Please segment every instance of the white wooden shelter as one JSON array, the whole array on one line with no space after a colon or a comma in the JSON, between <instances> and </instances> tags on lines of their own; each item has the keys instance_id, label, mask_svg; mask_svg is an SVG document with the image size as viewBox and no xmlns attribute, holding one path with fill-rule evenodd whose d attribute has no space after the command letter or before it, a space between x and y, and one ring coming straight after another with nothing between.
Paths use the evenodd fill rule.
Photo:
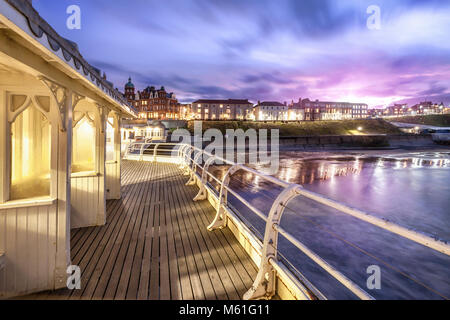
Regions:
<instances>
[{"instance_id":1,"label":"white wooden shelter","mask_svg":"<svg viewBox=\"0 0 450 320\"><path fill-rule=\"evenodd\" d=\"M75 44L59 36L39 15L28 1L12 0L0 0L0 299L40 291L66 287L67 269L70 264L70 229L104 224L106 220L106 199L117 199L121 197L120 182L120 122L122 118L134 118L138 115L98 70L88 64L79 53Z\"/></svg>"}]
</instances>

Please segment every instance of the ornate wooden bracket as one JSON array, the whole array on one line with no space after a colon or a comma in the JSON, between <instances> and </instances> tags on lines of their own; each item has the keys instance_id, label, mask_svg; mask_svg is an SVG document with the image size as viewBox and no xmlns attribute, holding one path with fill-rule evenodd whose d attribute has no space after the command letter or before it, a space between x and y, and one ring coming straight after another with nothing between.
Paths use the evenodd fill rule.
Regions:
<instances>
[{"instance_id":1,"label":"ornate wooden bracket","mask_svg":"<svg viewBox=\"0 0 450 320\"><path fill-rule=\"evenodd\" d=\"M107 117L110 111L108 107L103 106L97 103L96 104L100 117L100 125L101 133L104 134L106 130L106 125Z\"/></svg>"},{"instance_id":2,"label":"ornate wooden bracket","mask_svg":"<svg viewBox=\"0 0 450 320\"><path fill-rule=\"evenodd\" d=\"M81 100L85 99L85 97L73 91L72 94L72 110L74 110L77 105Z\"/></svg>"},{"instance_id":3,"label":"ornate wooden bracket","mask_svg":"<svg viewBox=\"0 0 450 320\"><path fill-rule=\"evenodd\" d=\"M60 115L60 127L63 132L67 130L66 125L66 121L68 112L67 107L67 100L68 94L66 88L51 80L42 76L37 78L46 85L52 93L54 97L58 107Z\"/></svg>"}]
</instances>

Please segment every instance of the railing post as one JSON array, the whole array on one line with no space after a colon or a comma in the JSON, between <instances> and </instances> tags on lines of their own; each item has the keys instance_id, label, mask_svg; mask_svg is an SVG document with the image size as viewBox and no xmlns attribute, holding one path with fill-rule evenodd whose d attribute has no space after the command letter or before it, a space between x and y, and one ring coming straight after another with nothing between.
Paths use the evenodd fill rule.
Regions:
<instances>
[{"instance_id":1,"label":"railing post","mask_svg":"<svg viewBox=\"0 0 450 320\"><path fill-rule=\"evenodd\" d=\"M297 190L300 186L296 184L292 184L283 190L273 203L267 219L263 245L263 247L259 271L252 286L244 295L244 300L251 300L270 299L276 294L276 272L270 263L270 259L277 259L278 241L278 231L274 226L279 225L285 206L290 200L298 195Z\"/></svg>"},{"instance_id":2,"label":"railing post","mask_svg":"<svg viewBox=\"0 0 450 320\"><path fill-rule=\"evenodd\" d=\"M194 185L196 181L195 182L196 170L196 164L198 160L203 154L203 150L199 150L197 154L197 156L196 154L192 163L191 172L190 178L186 184L187 185Z\"/></svg>"},{"instance_id":3,"label":"railing post","mask_svg":"<svg viewBox=\"0 0 450 320\"><path fill-rule=\"evenodd\" d=\"M157 143L154 148L153 161L154 162L156 162L157 152L158 148L160 144L158 143Z\"/></svg>"},{"instance_id":4,"label":"railing post","mask_svg":"<svg viewBox=\"0 0 450 320\"><path fill-rule=\"evenodd\" d=\"M192 154L194 150L193 148L190 148L188 152L185 155L185 159L184 157L185 162L184 167L185 170L184 175L189 175L190 173L190 169L189 165L192 160Z\"/></svg>"},{"instance_id":5,"label":"railing post","mask_svg":"<svg viewBox=\"0 0 450 320\"><path fill-rule=\"evenodd\" d=\"M191 156L193 151L193 147L189 145L185 145L185 149L183 149L182 156L182 162L180 168L180 169L184 169L186 170L185 174L188 174L189 172L189 164L191 160Z\"/></svg>"},{"instance_id":6,"label":"railing post","mask_svg":"<svg viewBox=\"0 0 450 320\"><path fill-rule=\"evenodd\" d=\"M187 145L183 144L178 150L178 155L177 155L179 159L179 164L180 164L179 168L182 169L184 165L184 155L185 157L184 150L185 150Z\"/></svg>"},{"instance_id":7,"label":"railing post","mask_svg":"<svg viewBox=\"0 0 450 320\"><path fill-rule=\"evenodd\" d=\"M216 160L216 156L213 156L207 159L203 168L201 180L200 189L198 193L194 198L193 201L198 201L205 200L207 197L206 185L207 181L207 173L210 165Z\"/></svg>"},{"instance_id":8,"label":"railing post","mask_svg":"<svg viewBox=\"0 0 450 320\"><path fill-rule=\"evenodd\" d=\"M237 164L231 167L226 173L224 177L221 185L219 197L218 206L215 217L213 221L207 228L210 231L212 231L226 227L226 222L227 222L226 218L225 207L227 203L228 199L228 192L227 188L229 184L231 175L232 175L241 168L241 165Z\"/></svg>"},{"instance_id":9,"label":"railing post","mask_svg":"<svg viewBox=\"0 0 450 320\"><path fill-rule=\"evenodd\" d=\"M140 154L139 161L143 161L143 157L144 145L146 144L142 144L140 150Z\"/></svg>"}]
</instances>

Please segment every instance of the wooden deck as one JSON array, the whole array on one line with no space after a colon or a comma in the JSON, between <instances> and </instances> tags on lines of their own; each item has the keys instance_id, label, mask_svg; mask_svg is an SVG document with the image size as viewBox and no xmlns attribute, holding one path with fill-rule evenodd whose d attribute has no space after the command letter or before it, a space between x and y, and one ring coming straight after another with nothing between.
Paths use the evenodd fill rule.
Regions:
<instances>
[{"instance_id":1,"label":"wooden deck","mask_svg":"<svg viewBox=\"0 0 450 320\"><path fill-rule=\"evenodd\" d=\"M122 173L122 200L107 201L107 225L100 227L93 227L73 230L71 236L71 250L72 264L77 265L81 268L81 290L71 290L65 289L31 295L26 299L210 299L241 299L243 295L252 284L257 272L256 266L228 229L208 233L206 227L213 219L215 211L207 201L197 202L192 201L199 188L192 186L184 186L187 179L176 165L133 161L124 161Z\"/></svg>"}]
</instances>

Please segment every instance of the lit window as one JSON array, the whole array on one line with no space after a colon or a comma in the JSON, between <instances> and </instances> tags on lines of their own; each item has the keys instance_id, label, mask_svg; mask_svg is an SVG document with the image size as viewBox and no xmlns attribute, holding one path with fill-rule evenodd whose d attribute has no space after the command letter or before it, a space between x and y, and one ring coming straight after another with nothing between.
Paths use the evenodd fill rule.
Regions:
<instances>
[{"instance_id":1,"label":"lit window","mask_svg":"<svg viewBox=\"0 0 450 320\"><path fill-rule=\"evenodd\" d=\"M95 164L94 160L95 156L95 144L96 138L95 129L92 123L85 117L77 123L73 130L73 139L72 162L72 173L84 172L88 172L95 171Z\"/></svg>"},{"instance_id":2,"label":"lit window","mask_svg":"<svg viewBox=\"0 0 450 320\"><path fill-rule=\"evenodd\" d=\"M18 200L35 197L50 196L50 177L51 155L50 151L51 141L51 127L49 122L45 116L38 110L34 107L30 107L20 114L11 125L11 158L12 162L11 171L11 179L10 200Z\"/></svg>"}]
</instances>

